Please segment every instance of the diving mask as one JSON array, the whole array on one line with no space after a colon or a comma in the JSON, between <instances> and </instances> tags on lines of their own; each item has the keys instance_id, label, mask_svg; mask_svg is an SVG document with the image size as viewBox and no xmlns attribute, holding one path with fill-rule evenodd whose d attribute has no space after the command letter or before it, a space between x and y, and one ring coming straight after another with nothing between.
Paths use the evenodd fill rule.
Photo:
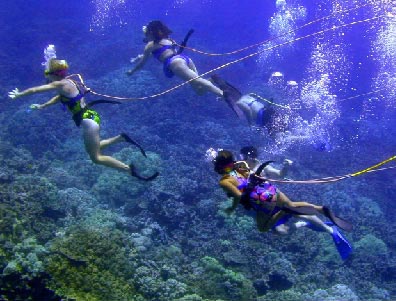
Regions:
<instances>
[{"instance_id":1,"label":"diving mask","mask_svg":"<svg viewBox=\"0 0 396 301\"><path fill-rule=\"evenodd\" d=\"M237 169L245 171L250 171L250 169L247 162L245 161L238 161L234 163L234 169Z\"/></svg>"}]
</instances>

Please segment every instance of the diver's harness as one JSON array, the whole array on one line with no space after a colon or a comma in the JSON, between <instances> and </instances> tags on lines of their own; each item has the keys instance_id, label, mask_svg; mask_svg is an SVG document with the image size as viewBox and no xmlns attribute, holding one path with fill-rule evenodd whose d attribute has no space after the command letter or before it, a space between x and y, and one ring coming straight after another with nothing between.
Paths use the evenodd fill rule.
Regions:
<instances>
[{"instance_id":1,"label":"diver's harness","mask_svg":"<svg viewBox=\"0 0 396 301\"><path fill-rule=\"evenodd\" d=\"M260 176L265 167L269 164L275 161L266 161L259 166L255 173L251 174L248 179L247 183L242 193L241 197L240 202L246 210L254 209L251 202L251 194L255 190L257 186L268 181L269 180ZM291 209L289 208L281 208L281 210L289 214L298 215L315 215L319 213L314 207L310 206L302 206ZM335 220L340 219L332 213L328 207L324 206L324 215L326 216L337 225L340 223ZM276 202L272 202L271 199L269 200L272 204L268 211L270 215L276 207ZM346 226L342 227L345 230Z\"/></svg>"},{"instance_id":2,"label":"diver's harness","mask_svg":"<svg viewBox=\"0 0 396 301\"><path fill-rule=\"evenodd\" d=\"M172 56L179 55L183 52L186 47L188 41L190 37L194 31L193 29L190 29L181 43L179 44L172 39L169 39L173 42L172 47L175 51L175 54ZM144 38L143 41L144 43L148 43L150 41L146 38ZM161 39L157 40L155 40L155 42L159 42ZM179 48L176 50L177 45Z\"/></svg>"},{"instance_id":3,"label":"diver's harness","mask_svg":"<svg viewBox=\"0 0 396 301\"><path fill-rule=\"evenodd\" d=\"M78 74L80 80L79 82L74 80L70 78L72 75L66 79L68 79L73 82L77 89L78 89L79 93L76 97L70 98L63 96L61 97L68 99L68 103L61 102L66 106L67 106L72 113L72 118L77 126L80 126L84 114L94 106L98 104L121 104L121 102L117 101L100 99L85 103L84 108L81 108L80 100L86 95L91 92L91 89L86 86L82 79ZM78 105L78 107L75 106Z\"/></svg>"},{"instance_id":4,"label":"diver's harness","mask_svg":"<svg viewBox=\"0 0 396 301\"><path fill-rule=\"evenodd\" d=\"M243 190L241 197L240 202L244 207L247 210L253 209L253 207L250 200L251 193L254 191L255 187L267 181L267 179L260 176L265 167L271 163L275 162L273 161L266 161L259 166L255 173L251 174L248 179L246 187Z\"/></svg>"}]
</instances>

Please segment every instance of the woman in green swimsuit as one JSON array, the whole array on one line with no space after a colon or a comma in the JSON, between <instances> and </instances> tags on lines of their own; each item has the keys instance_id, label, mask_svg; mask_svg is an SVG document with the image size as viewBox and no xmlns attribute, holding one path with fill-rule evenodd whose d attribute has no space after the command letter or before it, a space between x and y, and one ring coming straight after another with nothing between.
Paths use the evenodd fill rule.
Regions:
<instances>
[{"instance_id":1,"label":"woman in green swimsuit","mask_svg":"<svg viewBox=\"0 0 396 301\"><path fill-rule=\"evenodd\" d=\"M110 156L102 155L101 150L110 145L120 142L128 142L137 145L145 156L143 149L124 133L108 139L100 140L100 117L98 113L90 108L84 99L84 95L90 91L85 86L81 76L77 75L79 81L71 79L72 76L67 77L68 63L64 60L52 59L48 61L46 73L45 74L50 83L30 88L20 92L17 88L9 93L9 97L13 99L38 93L50 91L55 91L59 93L44 104L33 104L29 107L33 109L42 109L60 102L67 106L69 110L73 115L73 119L77 126L81 126L83 130L83 136L85 148L90 157L92 162L119 170L130 174L144 180L151 180L158 176L158 172L148 178L140 177L136 172L132 164L128 165Z\"/></svg>"}]
</instances>

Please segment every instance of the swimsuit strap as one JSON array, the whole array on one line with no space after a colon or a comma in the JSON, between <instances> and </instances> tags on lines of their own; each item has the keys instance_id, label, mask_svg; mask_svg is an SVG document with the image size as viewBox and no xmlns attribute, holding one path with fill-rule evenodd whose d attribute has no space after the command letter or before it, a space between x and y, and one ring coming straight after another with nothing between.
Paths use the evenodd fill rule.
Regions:
<instances>
[{"instance_id":1,"label":"swimsuit strap","mask_svg":"<svg viewBox=\"0 0 396 301\"><path fill-rule=\"evenodd\" d=\"M152 51L152 55L157 59L160 60L161 55L167 50L170 49L174 51L175 45L173 44L169 44L171 45L163 45L159 48L156 49ZM159 45L161 45L160 43Z\"/></svg>"},{"instance_id":2,"label":"swimsuit strap","mask_svg":"<svg viewBox=\"0 0 396 301\"><path fill-rule=\"evenodd\" d=\"M79 85L74 80L70 79L68 79L76 88L78 90L78 94L74 97L69 97L62 95L61 94L62 99L66 99L68 101L60 101L63 103L73 102L74 103L80 100L84 96L84 92L82 91L81 90Z\"/></svg>"}]
</instances>

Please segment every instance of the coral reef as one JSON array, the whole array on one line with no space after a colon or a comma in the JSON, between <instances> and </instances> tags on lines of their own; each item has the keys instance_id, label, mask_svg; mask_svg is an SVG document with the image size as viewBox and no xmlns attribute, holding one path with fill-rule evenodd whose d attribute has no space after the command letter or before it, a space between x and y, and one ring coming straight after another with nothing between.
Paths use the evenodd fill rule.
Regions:
<instances>
[{"instance_id":1,"label":"coral reef","mask_svg":"<svg viewBox=\"0 0 396 301\"><path fill-rule=\"evenodd\" d=\"M389 106L385 111L381 99L363 97L340 102L344 90L365 91L358 72L344 73L360 79L350 86L332 87L326 84L334 74L324 74L330 64L308 69L323 81L309 80L300 67L310 59L303 43L304 57L295 56L285 69L295 69L295 77L301 77L301 84L308 85L302 92L303 99L289 99L286 91L265 83L278 62L260 69L254 61L246 61L231 72L224 70L224 78L249 93L254 91L277 102L293 106L292 120L298 110L307 118L322 116L335 99L336 124L342 131L329 134L334 146L331 151L316 150L302 140L284 143L236 118L225 101L215 101L214 95L204 95L198 99L188 85L145 101L122 102L118 105L95 105L101 116L100 134L103 139L126 132L146 149L147 159L131 143L119 143L103 150L129 165L133 163L142 175L147 175L159 170L160 176L153 182L141 181L127 174L92 163L84 148L80 128L75 127L70 115L61 105L42 110L29 110L29 104L45 102L51 94L33 95L23 100L0 102L0 269L0 300L81 301L266 301L273 300L296 301L379 301L396 299L396 222L393 205L396 181L391 169L380 173L368 173L324 185L304 185L280 182L278 188L293 199L331 206L336 213L354 224L354 231L345 234L355 250L347 261L341 261L330 235L307 229L291 229L292 234L285 236L257 231L254 212L239 208L229 217L223 210L231 203L218 185L218 178L211 163L204 160L204 153L210 147L238 150L243 146L253 144L260 148L261 160L276 160L275 165L287 158L294 160L288 175L295 180L316 178L353 173L381 161L394 152L394 110ZM20 88L40 84L43 71L34 67L40 45L49 39L53 29L60 34L58 40L73 72L81 72L90 88L105 95L146 96L167 90L178 81L165 81L159 66L142 70L133 77L125 77L125 57L132 51L141 51L141 44L130 47L113 41L141 40L132 27L140 29L145 10L161 17L163 10L147 9L145 1L134 1L133 10L140 13L121 24L123 33L112 29L109 36L83 32L90 25L83 23L93 6L70 1L54 1L47 10L31 11L23 1L7 1L7 7L14 7L14 14L7 8L2 27L6 43L0 53L3 84L0 89L4 95L16 86ZM204 9L195 9L196 1L170 1L162 3L168 17L172 16L171 6L188 3L189 21L197 19L195 13L204 12L212 5L223 6L219 1L201 1ZM329 11L328 4L353 5L347 1L326 1L306 10L308 17ZM194 41L199 48L225 49L229 43L206 44L201 36ZM218 56L215 62L201 60L203 72L228 60ZM368 111L370 122L364 121L364 105L378 102L380 112ZM210 28L213 42L220 37L212 21L200 24L201 28ZM255 29L263 25L261 17L257 24L253 19L243 25ZM240 46L245 42L236 30L233 42ZM92 93L86 95L87 102L102 98ZM367 18L373 12L360 0ZM361 36L345 29L340 36ZM181 22L171 29L185 30L185 23ZM343 46L337 42L316 46L319 50L327 45ZM243 34L261 34L256 30L244 30ZM368 65L359 61L355 71ZM282 7L286 1L278 0L275 6ZM314 110L314 101L319 103L320 112ZM71 11L79 22L64 13ZM382 22L369 28L384 28ZM304 135L308 123L301 123ZM240 1L231 1L233 10ZM380 1L370 1L369 5L379 5ZM379 126L378 116L386 116ZM320 35L323 40L332 30ZM368 36L364 31L365 42L370 43ZM24 23L35 19L36 24ZM264 13L271 13L271 5Z\"/></svg>"},{"instance_id":2,"label":"coral reef","mask_svg":"<svg viewBox=\"0 0 396 301\"><path fill-rule=\"evenodd\" d=\"M199 287L198 288L199 295L209 298L218 298L226 300L242 300L246 301L255 299L256 293L253 287L253 284L240 273L224 267L215 258L206 256L200 260L198 266L196 267L194 276L192 280L196 282L195 286Z\"/></svg>"},{"instance_id":3,"label":"coral reef","mask_svg":"<svg viewBox=\"0 0 396 301\"><path fill-rule=\"evenodd\" d=\"M323 289L319 289L317 290L311 295L308 294L304 295L304 300L309 301L333 301L337 300L350 301L359 301L359 299L357 295L347 286L343 284L337 284L330 288L325 290Z\"/></svg>"},{"instance_id":4,"label":"coral reef","mask_svg":"<svg viewBox=\"0 0 396 301\"><path fill-rule=\"evenodd\" d=\"M51 252L46 264L45 271L51 275L48 287L55 291L60 296L77 300L138 300L139 296L135 289L131 279L135 271L133 261L128 261L129 253L133 251L127 240L120 231L110 229L103 227L97 230L80 228L70 229L68 234L64 237L55 239L51 246Z\"/></svg>"}]
</instances>

